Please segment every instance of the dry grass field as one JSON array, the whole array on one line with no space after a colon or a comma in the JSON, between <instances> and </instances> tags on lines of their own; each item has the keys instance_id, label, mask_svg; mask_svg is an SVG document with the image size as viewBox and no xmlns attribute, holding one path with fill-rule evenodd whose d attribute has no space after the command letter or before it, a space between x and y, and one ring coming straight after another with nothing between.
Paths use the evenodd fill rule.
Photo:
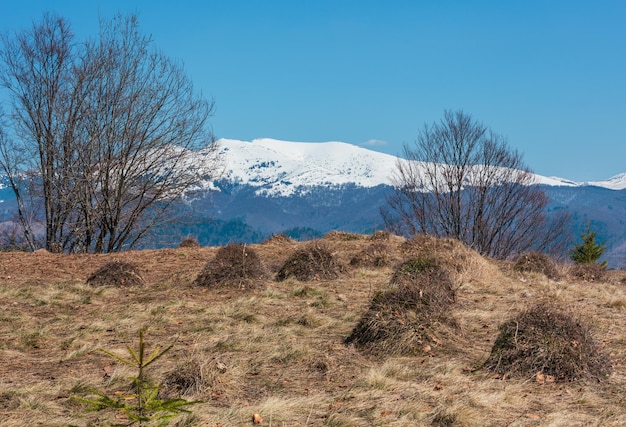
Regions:
<instances>
[{"instance_id":1,"label":"dry grass field","mask_svg":"<svg viewBox=\"0 0 626 427\"><path fill-rule=\"evenodd\" d=\"M195 246L100 255L66 255L45 253L0 253L0 426L97 426L125 422L119 415L109 412L87 412L72 396L86 396L90 387L110 393L127 388L132 371L98 351L102 348L123 356L127 345L136 346L142 327L148 347L174 345L173 349L147 370L150 378L162 385L162 395L204 401L191 407L192 413L176 417L169 425L222 427L253 425L253 414L259 414L265 426L626 426L626 272L612 271L601 281L583 281L570 274L567 266L559 266L556 278L537 272L518 272L511 263L487 260L454 241L422 239L409 244L397 236L368 236L331 233L317 243L332 254L333 264L320 255L326 269L301 281L286 273L285 266L297 270L295 254L311 245L278 237L246 249L255 251L262 265L262 274L238 281L226 273L224 284L196 280L220 249ZM600 358L593 359L611 368L608 376L559 381L544 371L512 376L481 368L488 359L501 325L538 303L558 304L589 328ZM393 345L367 348L344 343L376 299L390 287L398 265L414 256L432 257L447 271L456 294L438 315L454 321L425 323L423 318L397 312L396 327L414 327L406 352L396 353ZM115 260L134 264L143 283L120 279L115 283L86 282L95 271ZM372 313L369 320L386 316L389 324L396 312Z\"/></svg>"}]
</instances>

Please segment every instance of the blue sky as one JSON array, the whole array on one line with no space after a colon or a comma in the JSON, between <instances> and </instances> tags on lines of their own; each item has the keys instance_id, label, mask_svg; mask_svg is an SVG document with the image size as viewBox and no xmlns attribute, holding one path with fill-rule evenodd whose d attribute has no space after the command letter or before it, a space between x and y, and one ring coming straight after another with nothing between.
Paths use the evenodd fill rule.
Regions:
<instances>
[{"instance_id":1,"label":"blue sky","mask_svg":"<svg viewBox=\"0 0 626 427\"><path fill-rule=\"evenodd\" d=\"M413 144L420 128L442 117L444 109L462 109L507 138L510 145L523 153L527 165L537 173L581 181L606 179L626 170L626 1L533 1L367 1L242 1L236 0L208 1L97 1L3 0L0 27L3 32L27 28L46 11L53 11L68 19L79 39L97 33L99 16L110 19L115 13L138 13L143 31L152 35L156 46L171 57L182 60L197 89L217 102L215 114L211 121L215 136L246 140L264 137L296 141L342 141L393 154L401 154L403 143Z\"/></svg>"}]
</instances>

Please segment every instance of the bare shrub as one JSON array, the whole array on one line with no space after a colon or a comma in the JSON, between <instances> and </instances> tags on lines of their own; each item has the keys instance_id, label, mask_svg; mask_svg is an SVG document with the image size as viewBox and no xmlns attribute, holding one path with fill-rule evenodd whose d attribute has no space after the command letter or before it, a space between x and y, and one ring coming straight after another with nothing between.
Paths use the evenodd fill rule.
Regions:
<instances>
[{"instance_id":1,"label":"bare shrub","mask_svg":"<svg viewBox=\"0 0 626 427\"><path fill-rule=\"evenodd\" d=\"M134 264L121 261L114 261L106 264L96 271L87 279L86 284L94 286L137 286L144 285L145 281Z\"/></svg>"},{"instance_id":2,"label":"bare shrub","mask_svg":"<svg viewBox=\"0 0 626 427\"><path fill-rule=\"evenodd\" d=\"M559 277L559 273L556 264L548 254L533 251L521 255L517 258L513 267L515 271L525 272L541 273L551 279L555 279Z\"/></svg>"},{"instance_id":3,"label":"bare shrub","mask_svg":"<svg viewBox=\"0 0 626 427\"><path fill-rule=\"evenodd\" d=\"M601 282L607 279L607 271L603 265L594 262L592 263L576 264L571 267L570 271L570 275L577 279L589 282Z\"/></svg>"},{"instance_id":4,"label":"bare shrub","mask_svg":"<svg viewBox=\"0 0 626 427\"><path fill-rule=\"evenodd\" d=\"M400 265L392 279L392 287L375 295L368 310L363 316L353 330L350 336L345 339L345 344L353 344L358 348L368 353L382 356L389 355L407 355L428 352L434 347L442 344L442 335L446 337L451 328L457 328L453 318L449 316L447 308L455 301L455 292L452 286L452 281L447 271L439 266L432 259L412 259Z\"/></svg>"},{"instance_id":5,"label":"bare shrub","mask_svg":"<svg viewBox=\"0 0 626 427\"><path fill-rule=\"evenodd\" d=\"M259 286L259 280L265 278L265 269L256 251L248 246L240 244L230 244L219 249L214 258L208 262L203 270L197 277L193 283L197 285L211 287L218 287L223 286L244 289L251 289Z\"/></svg>"},{"instance_id":6,"label":"bare shrub","mask_svg":"<svg viewBox=\"0 0 626 427\"><path fill-rule=\"evenodd\" d=\"M297 251L287 259L276 276L276 281L283 281L292 276L301 281L322 280L329 280L337 278L343 269L327 246L322 241L313 241L304 248Z\"/></svg>"},{"instance_id":7,"label":"bare shrub","mask_svg":"<svg viewBox=\"0 0 626 427\"><path fill-rule=\"evenodd\" d=\"M179 245L178 247L181 248L196 248L201 246L197 240L197 239L192 237L188 237L184 239L183 239Z\"/></svg>"},{"instance_id":8,"label":"bare shrub","mask_svg":"<svg viewBox=\"0 0 626 427\"><path fill-rule=\"evenodd\" d=\"M588 378L600 380L606 377L611 371L610 359L596 345L589 330L582 322L553 304L540 303L501 325L499 328L500 332L492 348L491 354L483 366L489 370L502 375L530 378L537 375L550 376L556 381L571 381Z\"/></svg>"}]
</instances>

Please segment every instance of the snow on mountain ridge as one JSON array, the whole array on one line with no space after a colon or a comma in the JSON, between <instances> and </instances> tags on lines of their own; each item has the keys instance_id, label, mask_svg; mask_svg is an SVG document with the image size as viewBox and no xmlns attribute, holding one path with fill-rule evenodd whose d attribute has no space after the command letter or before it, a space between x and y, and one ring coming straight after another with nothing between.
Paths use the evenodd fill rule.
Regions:
<instances>
[{"instance_id":1,"label":"snow on mountain ridge","mask_svg":"<svg viewBox=\"0 0 626 427\"><path fill-rule=\"evenodd\" d=\"M228 180L258 187L257 194L280 196L287 196L317 185L337 186L352 184L363 187L372 187L382 184L390 184L390 177L395 167L397 157L376 152L345 143L339 142L310 143L290 142L268 139L256 139L251 142L227 139L220 139L217 143L225 159L225 170L222 178Z\"/></svg>"},{"instance_id":2,"label":"snow on mountain ridge","mask_svg":"<svg viewBox=\"0 0 626 427\"><path fill-rule=\"evenodd\" d=\"M369 188L381 185L391 185L391 178L396 169L397 157L342 142L291 142L265 138L249 142L230 139L221 139L216 142L224 158L224 172L221 179L257 187L256 193L271 196L290 196L297 192L304 193L309 189L320 185L333 187L352 184L361 187ZM626 189L626 174L621 174L607 180L581 183L557 177L534 175L537 184L566 187L594 186L617 190Z\"/></svg>"},{"instance_id":3,"label":"snow on mountain ridge","mask_svg":"<svg viewBox=\"0 0 626 427\"><path fill-rule=\"evenodd\" d=\"M626 173L622 173L612 177L610 179L603 181L594 181L588 182L585 184L589 185L607 188L607 189L618 190L626 189Z\"/></svg>"}]
</instances>

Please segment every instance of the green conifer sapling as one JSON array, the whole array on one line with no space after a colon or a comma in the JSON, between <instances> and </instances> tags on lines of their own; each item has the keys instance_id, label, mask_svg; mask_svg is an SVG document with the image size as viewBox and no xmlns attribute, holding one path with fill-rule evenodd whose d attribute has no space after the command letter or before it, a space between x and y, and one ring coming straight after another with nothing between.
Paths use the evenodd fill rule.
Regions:
<instances>
[{"instance_id":1,"label":"green conifer sapling","mask_svg":"<svg viewBox=\"0 0 626 427\"><path fill-rule=\"evenodd\" d=\"M597 232L591 230L589 222L586 223L585 231L581 233L582 243L574 245L574 249L570 250L569 255L572 260L578 264L595 263L599 259L606 249L606 245L596 242ZM606 267L606 261L600 263L601 267Z\"/></svg>"}]
</instances>

